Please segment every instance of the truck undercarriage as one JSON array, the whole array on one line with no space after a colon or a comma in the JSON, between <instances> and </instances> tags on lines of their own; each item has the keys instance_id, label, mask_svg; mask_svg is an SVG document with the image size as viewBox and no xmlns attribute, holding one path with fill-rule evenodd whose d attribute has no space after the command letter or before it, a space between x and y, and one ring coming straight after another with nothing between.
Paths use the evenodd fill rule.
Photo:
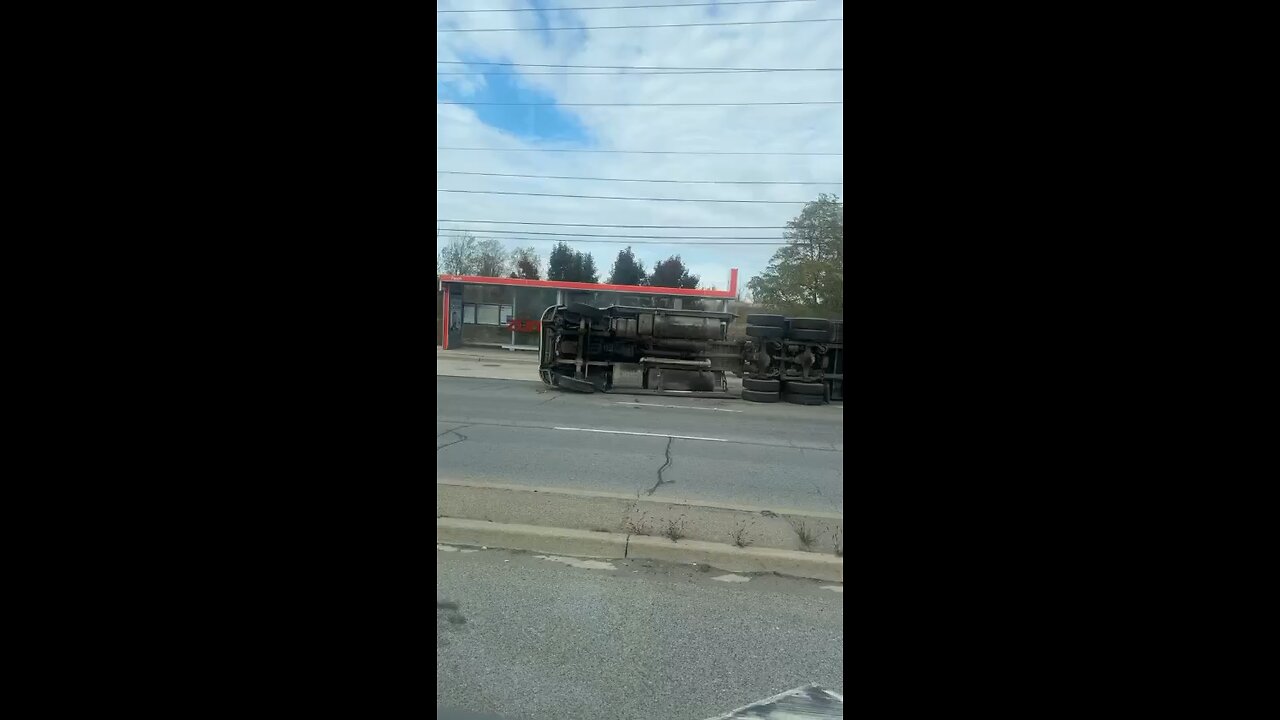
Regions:
<instances>
[{"instance_id":1,"label":"truck undercarriage","mask_svg":"<svg viewBox=\"0 0 1280 720\"><path fill-rule=\"evenodd\" d=\"M692 389L678 392L704 396L727 396L726 372L744 377L744 399L760 402L775 402L782 398L798 404L817 404L842 397L843 346L842 323L812 318L787 318L776 315L748 315L747 340L728 340L728 329L737 316L726 312L614 306L599 308L579 303L548 307L542 316L538 367L544 384L578 392L608 392L613 388L616 371L630 367L640 372L641 388L626 390L634 394L659 394L670 391L663 382L668 374L694 378Z\"/></svg>"}]
</instances>

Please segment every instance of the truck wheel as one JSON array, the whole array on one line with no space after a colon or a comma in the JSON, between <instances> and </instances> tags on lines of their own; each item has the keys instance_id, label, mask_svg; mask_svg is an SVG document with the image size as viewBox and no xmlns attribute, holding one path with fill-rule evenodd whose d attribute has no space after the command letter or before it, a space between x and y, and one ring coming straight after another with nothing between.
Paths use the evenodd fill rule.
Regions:
<instances>
[{"instance_id":1,"label":"truck wheel","mask_svg":"<svg viewBox=\"0 0 1280 720\"><path fill-rule=\"evenodd\" d=\"M744 389L742 392L742 399L748 401L766 403L775 403L779 401L779 392L760 392Z\"/></svg>"},{"instance_id":2,"label":"truck wheel","mask_svg":"<svg viewBox=\"0 0 1280 720\"><path fill-rule=\"evenodd\" d=\"M766 379L744 378L743 383L744 390L749 390L754 392L771 393L775 394L779 392L781 383L776 379Z\"/></svg>"},{"instance_id":3,"label":"truck wheel","mask_svg":"<svg viewBox=\"0 0 1280 720\"><path fill-rule=\"evenodd\" d=\"M820 318L793 318L789 320L791 329L815 330L830 331L831 325L831 321Z\"/></svg>"},{"instance_id":4,"label":"truck wheel","mask_svg":"<svg viewBox=\"0 0 1280 720\"><path fill-rule=\"evenodd\" d=\"M787 393L783 395L783 399L789 403L804 405L822 405L824 401L823 397L818 395L808 395Z\"/></svg>"},{"instance_id":5,"label":"truck wheel","mask_svg":"<svg viewBox=\"0 0 1280 720\"><path fill-rule=\"evenodd\" d=\"M787 335L787 340L825 343L830 341L830 329L822 330L800 329L792 329ZM748 327L748 334L751 328Z\"/></svg>"},{"instance_id":6,"label":"truck wheel","mask_svg":"<svg viewBox=\"0 0 1280 720\"><path fill-rule=\"evenodd\" d=\"M746 334L751 337L777 339L782 338L784 330L782 327L774 326L764 326L748 325L746 328Z\"/></svg>"},{"instance_id":7,"label":"truck wheel","mask_svg":"<svg viewBox=\"0 0 1280 720\"><path fill-rule=\"evenodd\" d=\"M813 395L821 397L825 395L825 383L821 382L800 382L788 381L784 389L788 393L796 395Z\"/></svg>"},{"instance_id":8,"label":"truck wheel","mask_svg":"<svg viewBox=\"0 0 1280 720\"><path fill-rule=\"evenodd\" d=\"M760 314L747 314L746 321L748 325L775 327L781 328L785 326L786 319L783 315Z\"/></svg>"}]
</instances>

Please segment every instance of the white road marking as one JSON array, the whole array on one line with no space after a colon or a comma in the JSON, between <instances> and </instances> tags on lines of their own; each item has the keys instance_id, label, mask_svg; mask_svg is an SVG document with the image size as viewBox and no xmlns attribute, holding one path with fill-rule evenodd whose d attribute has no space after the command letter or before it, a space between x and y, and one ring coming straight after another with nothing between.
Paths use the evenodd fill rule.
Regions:
<instances>
[{"instance_id":1,"label":"white road marking","mask_svg":"<svg viewBox=\"0 0 1280 720\"><path fill-rule=\"evenodd\" d=\"M749 582L750 577L733 574L727 574L725 575L712 578L712 580L727 582Z\"/></svg>"},{"instance_id":2,"label":"white road marking","mask_svg":"<svg viewBox=\"0 0 1280 720\"><path fill-rule=\"evenodd\" d=\"M597 569L616 570L615 566L609 562L577 559L568 557L539 555L535 558L544 559L569 565L573 567L592 569Z\"/></svg>"},{"instance_id":3,"label":"white road marking","mask_svg":"<svg viewBox=\"0 0 1280 720\"><path fill-rule=\"evenodd\" d=\"M624 405L633 407L642 406L651 407L670 408L698 410L728 412L741 413L741 410L736 410L719 408L676 405L669 405L645 403L633 402L625 402L619 401L614 404Z\"/></svg>"},{"instance_id":4,"label":"white road marking","mask_svg":"<svg viewBox=\"0 0 1280 720\"><path fill-rule=\"evenodd\" d=\"M729 442L725 439L704 437L675 435L658 433L637 432L593 429L564 427L554 427L555 430L576 431L641 436L645 436L708 441Z\"/></svg>"},{"instance_id":5,"label":"white road marking","mask_svg":"<svg viewBox=\"0 0 1280 720\"><path fill-rule=\"evenodd\" d=\"M472 548L461 548L437 543L437 549L439 550L449 552L455 552L460 551L463 553L467 553L478 552L479 550Z\"/></svg>"},{"instance_id":6,"label":"white road marking","mask_svg":"<svg viewBox=\"0 0 1280 720\"><path fill-rule=\"evenodd\" d=\"M842 594L843 590L843 586L821 586L821 589L827 589Z\"/></svg>"}]
</instances>

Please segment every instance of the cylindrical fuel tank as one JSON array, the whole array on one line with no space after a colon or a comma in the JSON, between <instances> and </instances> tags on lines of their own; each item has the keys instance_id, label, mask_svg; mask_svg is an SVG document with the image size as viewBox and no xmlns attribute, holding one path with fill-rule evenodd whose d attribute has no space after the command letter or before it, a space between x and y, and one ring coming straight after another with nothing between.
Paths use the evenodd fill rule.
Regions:
<instances>
[{"instance_id":1,"label":"cylindrical fuel tank","mask_svg":"<svg viewBox=\"0 0 1280 720\"><path fill-rule=\"evenodd\" d=\"M722 338L723 332L721 320L714 318L675 316L654 314L652 337L659 338L669 338L715 340Z\"/></svg>"}]
</instances>

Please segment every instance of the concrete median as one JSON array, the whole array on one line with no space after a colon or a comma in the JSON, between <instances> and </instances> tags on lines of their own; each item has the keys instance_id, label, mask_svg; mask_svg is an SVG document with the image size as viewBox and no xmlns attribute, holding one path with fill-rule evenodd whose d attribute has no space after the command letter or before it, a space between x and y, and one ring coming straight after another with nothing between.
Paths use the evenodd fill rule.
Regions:
<instances>
[{"instance_id":1,"label":"concrete median","mask_svg":"<svg viewBox=\"0 0 1280 720\"><path fill-rule=\"evenodd\" d=\"M622 494L443 479L437 481L437 515L526 525L659 536L677 535L695 540L736 545L833 553L842 551L843 514L686 502L675 496L655 498Z\"/></svg>"},{"instance_id":2,"label":"concrete median","mask_svg":"<svg viewBox=\"0 0 1280 720\"><path fill-rule=\"evenodd\" d=\"M685 503L669 498L658 500L611 493L441 480L437 482L437 521L467 521L457 526L448 525L450 533L476 528L489 534L470 536L468 543L598 557L638 557L685 562L704 562L722 569L749 572L774 572L830 580L842 570L843 518L841 514ZM623 538L622 555L617 553L616 538ZM579 552L570 552L565 546L578 547ZM536 540L540 547L527 547ZM548 547L553 541L562 545Z\"/></svg>"},{"instance_id":3,"label":"concrete median","mask_svg":"<svg viewBox=\"0 0 1280 720\"><path fill-rule=\"evenodd\" d=\"M765 572L843 583L843 559L832 555L765 548L741 548L730 545L690 540L673 541L663 538L450 518L437 518L437 542L450 545L483 546L579 557L609 559L635 558L680 563L697 563L732 572L760 573Z\"/></svg>"}]
</instances>

